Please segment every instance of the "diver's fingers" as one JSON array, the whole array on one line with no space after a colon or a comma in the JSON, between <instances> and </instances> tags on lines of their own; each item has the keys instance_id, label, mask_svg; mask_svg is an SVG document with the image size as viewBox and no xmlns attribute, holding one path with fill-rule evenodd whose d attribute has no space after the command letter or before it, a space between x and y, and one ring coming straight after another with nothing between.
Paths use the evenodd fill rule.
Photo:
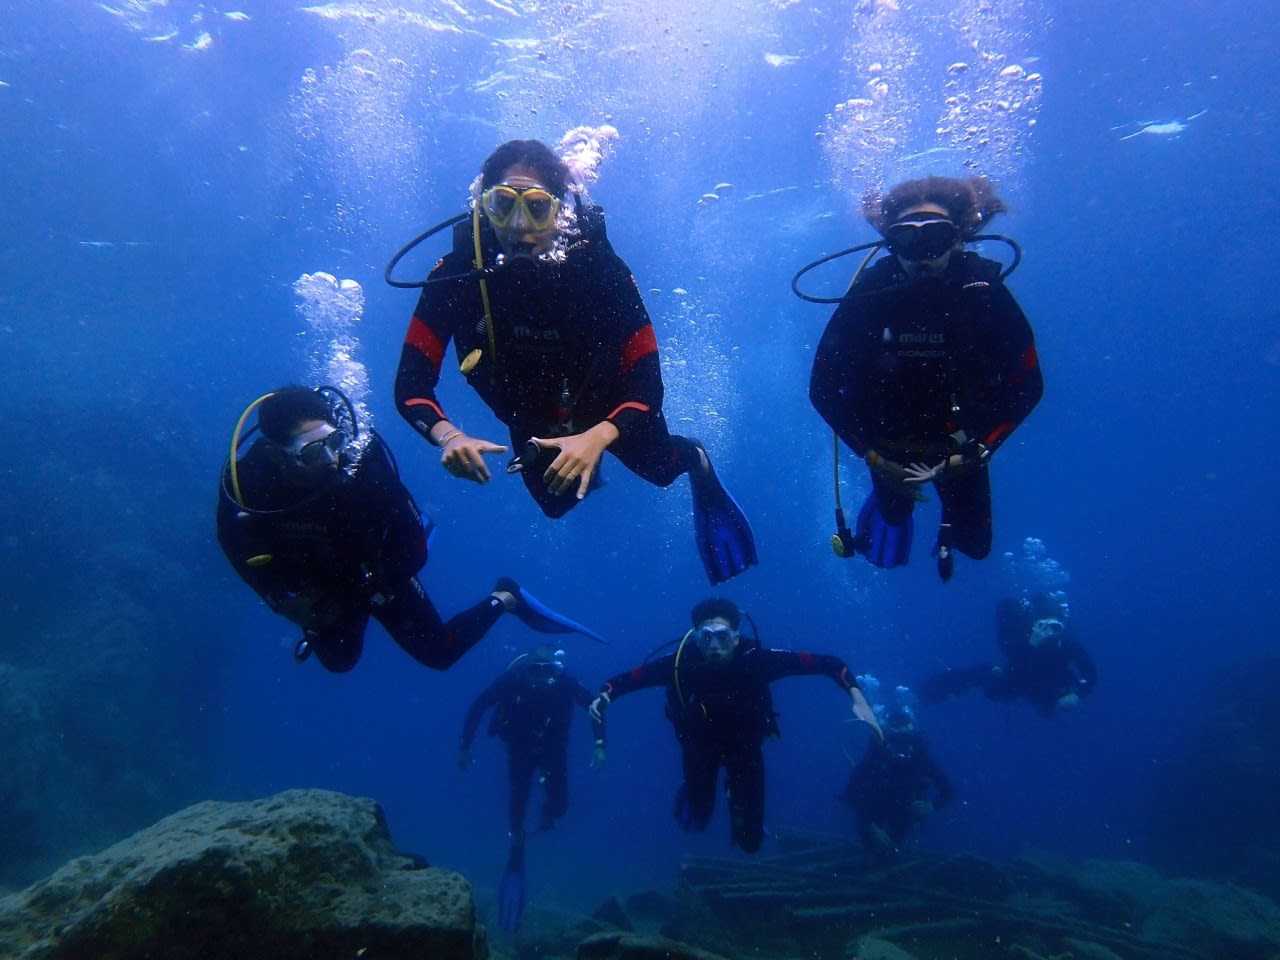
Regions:
<instances>
[{"instance_id":1,"label":"diver's fingers","mask_svg":"<svg viewBox=\"0 0 1280 960\"><path fill-rule=\"evenodd\" d=\"M475 448L480 454L490 454L488 453L499 454L505 453L509 450L507 446L498 444L488 441L478 441Z\"/></svg>"},{"instance_id":2,"label":"diver's fingers","mask_svg":"<svg viewBox=\"0 0 1280 960\"><path fill-rule=\"evenodd\" d=\"M576 498L580 500L584 499L589 490L591 480L593 473L593 467L589 466L582 471L580 476Z\"/></svg>"},{"instance_id":3,"label":"diver's fingers","mask_svg":"<svg viewBox=\"0 0 1280 960\"><path fill-rule=\"evenodd\" d=\"M561 473L566 470L566 459L562 451L551 463L543 475L543 482L555 493L561 493Z\"/></svg>"},{"instance_id":4,"label":"diver's fingers","mask_svg":"<svg viewBox=\"0 0 1280 960\"><path fill-rule=\"evenodd\" d=\"M443 465L454 476L483 484L490 479L490 473L480 450L484 442L463 443L451 448L442 458Z\"/></svg>"},{"instance_id":5,"label":"diver's fingers","mask_svg":"<svg viewBox=\"0 0 1280 960\"><path fill-rule=\"evenodd\" d=\"M468 465L463 457L457 451L452 451L441 457L441 463L444 468L455 477L466 478L469 473Z\"/></svg>"},{"instance_id":6,"label":"diver's fingers","mask_svg":"<svg viewBox=\"0 0 1280 960\"><path fill-rule=\"evenodd\" d=\"M455 477L480 483L484 482L482 476L477 470L475 464L464 454L460 454L452 459L445 465ZM479 464L483 469L483 460Z\"/></svg>"},{"instance_id":7,"label":"diver's fingers","mask_svg":"<svg viewBox=\"0 0 1280 960\"><path fill-rule=\"evenodd\" d=\"M903 481L906 483L921 483L930 480L934 474L933 470L921 464L913 464L905 468Z\"/></svg>"}]
</instances>

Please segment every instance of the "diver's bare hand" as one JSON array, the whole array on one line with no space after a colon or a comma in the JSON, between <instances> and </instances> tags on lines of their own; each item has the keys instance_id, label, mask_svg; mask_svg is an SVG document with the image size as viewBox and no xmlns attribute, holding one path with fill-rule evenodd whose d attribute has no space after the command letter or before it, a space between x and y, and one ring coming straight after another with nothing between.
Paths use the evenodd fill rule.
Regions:
<instances>
[{"instance_id":1,"label":"diver's bare hand","mask_svg":"<svg viewBox=\"0 0 1280 960\"><path fill-rule=\"evenodd\" d=\"M577 484L576 498L580 500L586 496L593 475L605 450L619 435L617 428L609 421L603 421L583 433L555 439L530 438L537 446L558 448L559 452L542 477L549 490L557 495L569 492Z\"/></svg>"},{"instance_id":2,"label":"diver's bare hand","mask_svg":"<svg viewBox=\"0 0 1280 960\"><path fill-rule=\"evenodd\" d=\"M920 486L921 480L913 479L912 469L904 466L894 461L884 458L872 449L865 457L864 461L870 469L891 480L901 491L905 495L918 502L926 501L926 495Z\"/></svg>"},{"instance_id":3,"label":"diver's bare hand","mask_svg":"<svg viewBox=\"0 0 1280 960\"><path fill-rule=\"evenodd\" d=\"M483 484L491 480L491 474L484 459L484 454L499 454L507 452L507 447L484 440L473 438L460 431L448 438L442 449L441 463L453 476Z\"/></svg>"},{"instance_id":4,"label":"diver's bare hand","mask_svg":"<svg viewBox=\"0 0 1280 960\"><path fill-rule=\"evenodd\" d=\"M939 475L947 465L947 461L945 460L931 468L923 463L913 463L903 468L904 473L903 482L910 484L921 484L931 481Z\"/></svg>"}]
</instances>

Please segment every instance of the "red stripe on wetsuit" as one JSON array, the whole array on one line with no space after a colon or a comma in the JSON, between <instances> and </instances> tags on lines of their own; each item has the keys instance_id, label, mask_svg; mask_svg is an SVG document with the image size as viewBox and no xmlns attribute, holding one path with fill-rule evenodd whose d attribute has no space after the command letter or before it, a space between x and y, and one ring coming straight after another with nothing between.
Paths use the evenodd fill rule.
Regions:
<instances>
[{"instance_id":1,"label":"red stripe on wetsuit","mask_svg":"<svg viewBox=\"0 0 1280 960\"><path fill-rule=\"evenodd\" d=\"M442 365L444 346L432 329L415 315L411 320L405 339L405 344L412 347L427 358L438 372Z\"/></svg>"},{"instance_id":2,"label":"red stripe on wetsuit","mask_svg":"<svg viewBox=\"0 0 1280 960\"><path fill-rule=\"evenodd\" d=\"M655 332L651 324L646 324L632 335L624 345L621 358L621 373L625 375L642 359L648 355L656 353L658 349Z\"/></svg>"}]
</instances>

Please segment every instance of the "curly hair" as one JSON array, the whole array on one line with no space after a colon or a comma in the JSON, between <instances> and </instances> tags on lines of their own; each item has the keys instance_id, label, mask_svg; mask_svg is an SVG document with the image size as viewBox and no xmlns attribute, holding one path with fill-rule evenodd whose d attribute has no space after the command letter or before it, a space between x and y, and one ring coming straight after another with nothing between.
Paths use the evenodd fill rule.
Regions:
<instances>
[{"instance_id":1,"label":"curly hair","mask_svg":"<svg viewBox=\"0 0 1280 960\"><path fill-rule=\"evenodd\" d=\"M569 168L547 145L537 140L513 140L502 144L485 160L481 172L481 190L486 189L501 181L502 177L512 166L521 165L534 171L542 181L547 190L557 197L563 199L567 196L570 173Z\"/></svg>"},{"instance_id":2,"label":"curly hair","mask_svg":"<svg viewBox=\"0 0 1280 960\"><path fill-rule=\"evenodd\" d=\"M739 628L741 617L740 609L731 601L725 598L713 597L704 600L695 605L691 611L691 623L694 628L709 620L716 618L722 618L735 630Z\"/></svg>"},{"instance_id":3,"label":"curly hair","mask_svg":"<svg viewBox=\"0 0 1280 960\"><path fill-rule=\"evenodd\" d=\"M998 214L1006 211L1008 207L995 193L994 185L985 177L977 176L967 179L933 176L905 181L896 185L885 195L871 190L864 196L863 215L875 230L883 236L888 228L906 211L923 204L934 204L946 210L949 218L960 228L962 236L969 237L979 232Z\"/></svg>"}]
</instances>

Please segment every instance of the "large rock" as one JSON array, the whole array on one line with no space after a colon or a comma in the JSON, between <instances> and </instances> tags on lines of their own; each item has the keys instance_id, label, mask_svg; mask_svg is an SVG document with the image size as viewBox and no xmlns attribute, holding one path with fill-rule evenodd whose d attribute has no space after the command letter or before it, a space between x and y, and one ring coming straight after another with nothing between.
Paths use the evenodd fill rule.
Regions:
<instances>
[{"instance_id":1,"label":"large rock","mask_svg":"<svg viewBox=\"0 0 1280 960\"><path fill-rule=\"evenodd\" d=\"M1233 885L1185 878L1167 880L1153 891L1140 918L1140 936L1149 940L1181 944L1208 956L1230 957L1234 960L1271 960L1280 955L1280 907L1260 895Z\"/></svg>"},{"instance_id":2,"label":"large rock","mask_svg":"<svg viewBox=\"0 0 1280 960\"><path fill-rule=\"evenodd\" d=\"M461 875L427 867L395 850L380 808L373 801L325 791L297 790L249 803L207 802L188 808L95 855L76 859L27 890L0 900L0 956L25 960L78 960L84 958L195 960L277 960L369 957L481 960L489 955L483 927L477 925L470 887Z\"/></svg>"}]
</instances>

